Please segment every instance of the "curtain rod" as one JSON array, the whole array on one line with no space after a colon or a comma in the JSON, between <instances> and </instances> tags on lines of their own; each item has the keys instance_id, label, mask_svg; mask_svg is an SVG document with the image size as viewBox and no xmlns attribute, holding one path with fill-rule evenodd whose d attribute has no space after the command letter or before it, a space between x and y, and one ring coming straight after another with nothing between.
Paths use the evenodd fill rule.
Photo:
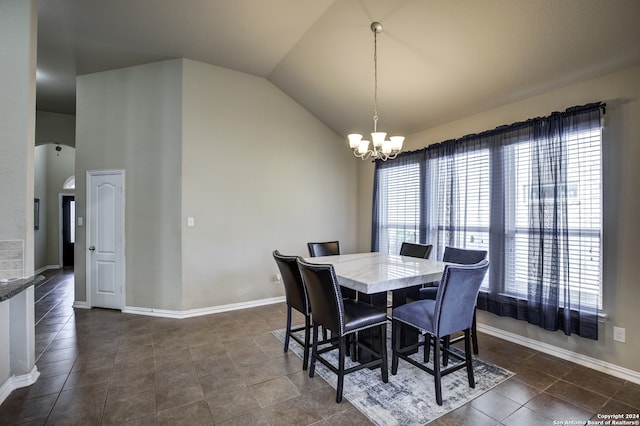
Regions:
<instances>
[{"instance_id":1,"label":"curtain rod","mask_svg":"<svg viewBox=\"0 0 640 426\"><path fill-rule=\"evenodd\" d=\"M556 111L545 117L541 117L531 118L527 120L499 126L491 130L487 130L479 133L473 133L457 138L451 139L436 143L431 144L425 147L410 151L404 151L398 155L401 157L422 151L426 151L431 147L448 143L452 143L471 137L476 137L493 132L506 129L506 128L521 125L525 125L529 122L536 120L547 118L555 114L560 114L561 112ZM606 103L601 101L578 106L570 107L565 109L564 113L580 108L596 108L596 104L602 111L602 115L606 115ZM376 163L378 161L374 159L372 162Z\"/></svg>"}]
</instances>

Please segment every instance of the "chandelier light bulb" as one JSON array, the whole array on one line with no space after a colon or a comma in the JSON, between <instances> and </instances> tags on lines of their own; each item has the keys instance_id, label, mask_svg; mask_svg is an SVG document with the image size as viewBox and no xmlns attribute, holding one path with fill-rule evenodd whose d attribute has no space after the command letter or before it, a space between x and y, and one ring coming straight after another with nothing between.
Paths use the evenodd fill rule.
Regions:
<instances>
[{"instance_id":1,"label":"chandelier light bulb","mask_svg":"<svg viewBox=\"0 0 640 426\"><path fill-rule=\"evenodd\" d=\"M375 148L380 148L383 144L385 140L386 134L386 132L374 132L372 133L371 133L373 144Z\"/></svg>"},{"instance_id":2,"label":"chandelier light bulb","mask_svg":"<svg viewBox=\"0 0 640 426\"><path fill-rule=\"evenodd\" d=\"M359 146L359 144L362 139L362 135L360 134L349 134L348 136L350 148L353 149L357 149Z\"/></svg>"},{"instance_id":3,"label":"chandelier light bulb","mask_svg":"<svg viewBox=\"0 0 640 426\"><path fill-rule=\"evenodd\" d=\"M357 151L358 153L364 155L368 153L369 151L368 147L370 142L367 140L361 140L359 143Z\"/></svg>"},{"instance_id":4,"label":"chandelier light bulb","mask_svg":"<svg viewBox=\"0 0 640 426\"><path fill-rule=\"evenodd\" d=\"M397 151L403 150L402 149L403 144L405 137L403 136L391 136L390 139L392 147L392 150Z\"/></svg>"}]
</instances>

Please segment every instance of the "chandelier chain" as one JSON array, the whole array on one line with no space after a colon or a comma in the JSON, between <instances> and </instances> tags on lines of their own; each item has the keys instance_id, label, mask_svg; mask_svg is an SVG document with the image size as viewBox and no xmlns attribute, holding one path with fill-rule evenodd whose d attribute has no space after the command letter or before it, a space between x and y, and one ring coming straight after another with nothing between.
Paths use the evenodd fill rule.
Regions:
<instances>
[{"instance_id":1,"label":"chandelier chain","mask_svg":"<svg viewBox=\"0 0 640 426\"><path fill-rule=\"evenodd\" d=\"M373 118L374 124L374 132L377 132L378 111L377 92L378 83L377 64L377 33L378 32L374 31L374 57L373 55L374 61L374 114Z\"/></svg>"}]
</instances>

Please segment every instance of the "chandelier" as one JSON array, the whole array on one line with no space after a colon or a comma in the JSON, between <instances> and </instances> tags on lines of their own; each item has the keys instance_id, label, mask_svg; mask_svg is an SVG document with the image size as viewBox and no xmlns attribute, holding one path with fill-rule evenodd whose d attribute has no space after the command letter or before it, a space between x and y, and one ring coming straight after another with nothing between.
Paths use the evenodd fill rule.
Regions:
<instances>
[{"instance_id":1,"label":"chandelier","mask_svg":"<svg viewBox=\"0 0 640 426\"><path fill-rule=\"evenodd\" d=\"M364 160L370 158L384 161L395 158L401 150L405 137L401 136L392 136L388 139L386 139L387 132L378 132L377 128L378 116L377 87L378 83L377 70L377 34L382 32L382 25L378 22L373 22L370 27L374 35L374 101L373 130L371 137L373 143L372 149L369 149L370 140L364 140L361 134L348 134L349 146L353 150L354 155Z\"/></svg>"}]
</instances>

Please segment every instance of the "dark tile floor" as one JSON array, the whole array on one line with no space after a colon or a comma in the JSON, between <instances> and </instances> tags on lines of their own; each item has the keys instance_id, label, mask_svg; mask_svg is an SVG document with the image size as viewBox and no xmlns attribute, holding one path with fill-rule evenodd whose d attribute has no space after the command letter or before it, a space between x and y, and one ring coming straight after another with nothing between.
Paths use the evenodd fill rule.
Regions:
<instances>
[{"instance_id":1,"label":"dark tile floor","mask_svg":"<svg viewBox=\"0 0 640 426\"><path fill-rule=\"evenodd\" d=\"M41 376L33 386L15 390L0 406L0 424L76 424L187 425L210 424L248 425L371 424L350 402L334 403L335 391L318 376L311 380L301 369L301 362L293 353L283 354L281 344L270 332L285 325L285 304L279 304L181 320L132 315L103 309L73 310L73 276L71 271L58 270L45 272L47 279L36 287L36 358ZM514 377L458 409L434 421L434 425L550 425L556 422L598 420L598 414L640 413L640 385L635 384L486 335L480 334L480 357L516 372Z\"/></svg>"}]
</instances>

